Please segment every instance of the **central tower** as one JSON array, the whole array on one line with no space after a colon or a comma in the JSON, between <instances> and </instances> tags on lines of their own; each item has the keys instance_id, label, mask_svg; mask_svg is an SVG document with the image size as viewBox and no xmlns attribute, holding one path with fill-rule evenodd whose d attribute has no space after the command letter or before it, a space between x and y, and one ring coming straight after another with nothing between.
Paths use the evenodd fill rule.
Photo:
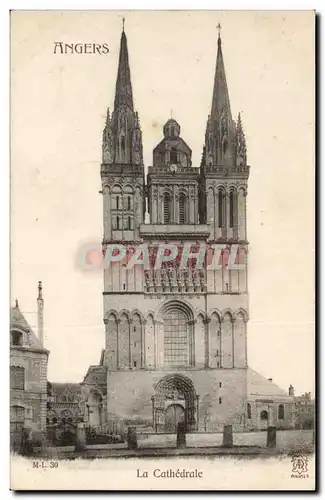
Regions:
<instances>
[{"instance_id":1,"label":"central tower","mask_svg":"<svg viewBox=\"0 0 325 500\"><path fill-rule=\"evenodd\" d=\"M173 118L167 120L162 131L162 141L154 148L152 166L148 167L147 182L145 186L141 131L138 116L134 109L126 34L122 31L113 116L108 112L102 140L103 156L101 172L104 214L103 253L111 244L123 244L126 256L104 271L104 319L106 334L104 363L107 368L107 421L132 423L158 432L174 432L179 421L184 421L188 431L217 430L226 422L240 428L245 425L246 379L247 370L246 331L248 305L247 282L246 194L249 171L246 160L246 145L240 115L236 124L232 118L220 37L218 43L211 112L208 117L201 166L192 166L192 151L182 137L180 124ZM150 265L127 266L139 245L148 249ZM147 205L149 221L143 222ZM154 267L159 258L163 265ZM160 252L163 244L168 253ZM202 259L202 265L196 266L198 259ZM188 257L184 266L184 252Z\"/></svg>"}]
</instances>

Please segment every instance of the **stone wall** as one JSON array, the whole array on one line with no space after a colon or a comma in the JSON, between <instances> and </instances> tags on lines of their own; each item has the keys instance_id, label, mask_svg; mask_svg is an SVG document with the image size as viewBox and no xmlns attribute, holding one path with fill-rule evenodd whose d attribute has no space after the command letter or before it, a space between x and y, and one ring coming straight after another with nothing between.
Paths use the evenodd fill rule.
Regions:
<instances>
[{"instance_id":1,"label":"stone wall","mask_svg":"<svg viewBox=\"0 0 325 500\"><path fill-rule=\"evenodd\" d=\"M225 423L231 424L239 431L243 426L246 403L246 369L209 369L205 370L190 370L173 372L165 371L140 371L108 372L107 402L107 421L117 421L122 419L153 426L153 405L152 398L155 394L155 387L162 378L171 373L189 378L193 383L198 399L199 416L198 421L198 430L216 431L221 429Z\"/></svg>"},{"instance_id":2,"label":"stone wall","mask_svg":"<svg viewBox=\"0 0 325 500\"><path fill-rule=\"evenodd\" d=\"M20 406L25 408L25 424L36 431L45 431L46 427L47 403L47 369L48 357L46 353L10 347L10 366L17 366L25 368L25 390L11 389L10 394L10 406Z\"/></svg>"}]
</instances>

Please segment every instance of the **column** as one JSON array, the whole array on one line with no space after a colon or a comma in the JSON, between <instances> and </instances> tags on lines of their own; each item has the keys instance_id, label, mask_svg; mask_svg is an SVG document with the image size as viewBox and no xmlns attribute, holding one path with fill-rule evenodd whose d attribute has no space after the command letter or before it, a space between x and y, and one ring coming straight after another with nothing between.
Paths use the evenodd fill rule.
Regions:
<instances>
[{"instance_id":1,"label":"column","mask_svg":"<svg viewBox=\"0 0 325 500\"><path fill-rule=\"evenodd\" d=\"M154 367L156 370L157 366L157 343L158 345L157 338L157 332L158 326L157 328L157 323L158 322L154 321Z\"/></svg>"},{"instance_id":2,"label":"column","mask_svg":"<svg viewBox=\"0 0 325 500\"><path fill-rule=\"evenodd\" d=\"M144 357L145 349L145 334L146 320L143 320L141 323L141 364L141 368L142 370L145 366L145 355Z\"/></svg>"},{"instance_id":3,"label":"column","mask_svg":"<svg viewBox=\"0 0 325 500\"><path fill-rule=\"evenodd\" d=\"M132 329L132 320L128 319L129 331L129 364L129 369L132 369L132 356L131 341L131 337L132 337L131 333Z\"/></svg>"},{"instance_id":4,"label":"column","mask_svg":"<svg viewBox=\"0 0 325 500\"><path fill-rule=\"evenodd\" d=\"M222 228L222 235L223 237L227 237L228 216L228 199L227 195L223 190L221 195L222 197L222 223L223 221Z\"/></svg>"},{"instance_id":5,"label":"column","mask_svg":"<svg viewBox=\"0 0 325 500\"><path fill-rule=\"evenodd\" d=\"M179 198L178 191L178 186L174 185L173 188L173 218L172 222L175 224L179 223L178 222L178 202Z\"/></svg>"},{"instance_id":6,"label":"column","mask_svg":"<svg viewBox=\"0 0 325 500\"><path fill-rule=\"evenodd\" d=\"M156 341L156 361L155 366L158 368L162 368L164 365L164 336L163 323L159 321L157 321L155 325L156 325L156 333L155 337Z\"/></svg>"},{"instance_id":7,"label":"column","mask_svg":"<svg viewBox=\"0 0 325 500\"><path fill-rule=\"evenodd\" d=\"M111 200L110 191L108 186L104 186L103 189L103 209L104 235L104 239L110 240L112 236L111 231Z\"/></svg>"},{"instance_id":8,"label":"column","mask_svg":"<svg viewBox=\"0 0 325 500\"><path fill-rule=\"evenodd\" d=\"M189 355L189 365L193 367L196 366L195 355L195 326L197 322L198 321L194 320L188 322L188 335Z\"/></svg>"},{"instance_id":9,"label":"column","mask_svg":"<svg viewBox=\"0 0 325 500\"><path fill-rule=\"evenodd\" d=\"M206 209L207 215L207 222L209 225L210 223L212 235L214 231L214 192L212 186L208 187L207 200L207 205Z\"/></svg>"},{"instance_id":10,"label":"column","mask_svg":"<svg viewBox=\"0 0 325 500\"><path fill-rule=\"evenodd\" d=\"M235 321L236 321L233 317L231 321L232 327L232 363L233 369L235 366Z\"/></svg>"},{"instance_id":11,"label":"column","mask_svg":"<svg viewBox=\"0 0 325 500\"><path fill-rule=\"evenodd\" d=\"M232 229L230 227L230 198L228 190L225 195L225 214L226 214L225 218L226 236L228 238L232 237L231 236Z\"/></svg>"},{"instance_id":12,"label":"column","mask_svg":"<svg viewBox=\"0 0 325 500\"><path fill-rule=\"evenodd\" d=\"M160 194L159 195L157 198L157 223L163 223L164 221L164 217L163 200L163 196L164 195Z\"/></svg>"},{"instance_id":13,"label":"column","mask_svg":"<svg viewBox=\"0 0 325 500\"><path fill-rule=\"evenodd\" d=\"M196 430L200 429L199 428L199 395L197 395L196 398L196 405L197 409L196 414Z\"/></svg>"},{"instance_id":14,"label":"column","mask_svg":"<svg viewBox=\"0 0 325 500\"><path fill-rule=\"evenodd\" d=\"M119 359L119 340L120 328L120 324L121 320L120 319L116 319L117 337L117 342L116 351L117 361L116 365L117 369L118 370L120 366Z\"/></svg>"},{"instance_id":15,"label":"column","mask_svg":"<svg viewBox=\"0 0 325 500\"><path fill-rule=\"evenodd\" d=\"M188 212L189 210L188 217L188 223L193 224L197 223L196 222L195 215L195 189L197 188L193 187L194 188L191 187L189 188L188 197Z\"/></svg>"},{"instance_id":16,"label":"column","mask_svg":"<svg viewBox=\"0 0 325 500\"><path fill-rule=\"evenodd\" d=\"M158 201L158 197L156 194L152 196L152 202L151 200L152 210L151 215L152 217L151 222L152 224L156 224L157 222L157 217Z\"/></svg>"},{"instance_id":17,"label":"column","mask_svg":"<svg viewBox=\"0 0 325 500\"><path fill-rule=\"evenodd\" d=\"M214 235L216 239L220 238L222 234L222 231L220 227L219 226L219 196L218 191L215 191L214 194Z\"/></svg>"},{"instance_id":18,"label":"column","mask_svg":"<svg viewBox=\"0 0 325 500\"><path fill-rule=\"evenodd\" d=\"M239 236L238 231L238 190L234 191L234 222L233 235L234 239L238 239Z\"/></svg>"},{"instance_id":19,"label":"column","mask_svg":"<svg viewBox=\"0 0 325 500\"><path fill-rule=\"evenodd\" d=\"M245 223L244 228L244 232L245 242L247 239L247 214L246 199L247 193L245 190L244 197L244 221Z\"/></svg>"},{"instance_id":20,"label":"column","mask_svg":"<svg viewBox=\"0 0 325 500\"><path fill-rule=\"evenodd\" d=\"M210 348L209 329L209 325L211 321L211 319L210 318L206 318L204 321L205 327L205 368L208 368L209 366L209 354Z\"/></svg>"},{"instance_id":21,"label":"column","mask_svg":"<svg viewBox=\"0 0 325 500\"><path fill-rule=\"evenodd\" d=\"M139 227L143 220L143 208L142 206L143 200L142 196L143 194L140 188L136 186L134 194L134 208L133 206L134 219L133 232L134 230L135 239L139 239Z\"/></svg>"},{"instance_id":22,"label":"column","mask_svg":"<svg viewBox=\"0 0 325 500\"><path fill-rule=\"evenodd\" d=\"M243 189L240 189L238 193L238 226L239 224L238 232L238 236L239 240L243 241L246 240L246 196Z\"/></svg>"}]
</instances>

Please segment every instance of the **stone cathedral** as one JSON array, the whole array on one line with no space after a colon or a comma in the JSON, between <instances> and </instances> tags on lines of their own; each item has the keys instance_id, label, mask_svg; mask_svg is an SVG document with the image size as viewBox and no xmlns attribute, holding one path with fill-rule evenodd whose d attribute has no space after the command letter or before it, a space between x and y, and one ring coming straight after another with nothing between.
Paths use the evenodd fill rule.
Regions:
<instances>
[{"instance_id":1,"label":"stone cathedral","mask_svg":"<svg viewBox=\"0 0 325 500\"><path fill-rule=\"evenodd\" d=\"M108 111L102 139L102 154L101 175L104 219L103 255L112 244L122 244L126 249L125 258L105 268L103 299L106 344L98 367L90 367L82 386L91 388L101 376L100 415L95 418L97 424L122 422L127 425L133 424L154 432L174 432L179 421L185 422L187 432L220 430L226 422L239 430L249 426L247 411L248 398L247 333L248 317L246 199L249 170L246 153L246 144L240 114L235 122L232 115L219 32L211 108L208 114L201 165L192 165L192 150L181 135L181 124L171 117L163 126L161 142L153 149L152 164L144 172L142 135L139 116L134 107L127 39L123 28L121 39L113 113ZM138 264L129 269L128 262L139 246L147 245L150 262L155 259L160 244L173 245L180 250L173 261L166 261L158 268ZM185 246L190 249L187 267L180 266L180 255ZM198 269L195 265L197 256L202 246L205 250L203 265ZM248 413L258 411L259 403L254 402ZM227 266L231 255L234 265ZM215 250L222 246L221 255Z\"/></svg>"},{"instance_id":2,"label":"stone cathedral","mask_svg":"<svg viewBox=\"0 0 325 500\"><path fill-rule=\"evenodd\" d=\"M247 324L248 320L246 198L249 173L246 154L246 144L240 115L233 121L219 32L211 108L207 120L201 165L192 165L192 151L181 135L181 125L174 119L168 119L163 127L161 142L153 149L152 164L145 171L140 120L134 106L126 35L123 28L121 39L113 114L108 111L102 139L101 192L103 199L103 256L111 256L110 265L104 266L104 289L103 294L105 341L99 364L90 366L82 383L46 383L48 353L43 344L43 298L41 281L38 288L38 340L27 323L17 301L11 312L10 337L11 367L10 398L10 422L13 447L19 442L21 428L28 428L41 435L53 436L70 426L70 430L81 420L98 433L124 433L126 426L133 425L142 434L175 432L179 422L184 422L187 432L217 432L230 423L235 431L265 429L270 422L278 428L292 428L294 424L294 389L289 386L289 394L250 368L247 363ZM113 258L113 246L118 254Z\"/></svg>"}]
</instances>

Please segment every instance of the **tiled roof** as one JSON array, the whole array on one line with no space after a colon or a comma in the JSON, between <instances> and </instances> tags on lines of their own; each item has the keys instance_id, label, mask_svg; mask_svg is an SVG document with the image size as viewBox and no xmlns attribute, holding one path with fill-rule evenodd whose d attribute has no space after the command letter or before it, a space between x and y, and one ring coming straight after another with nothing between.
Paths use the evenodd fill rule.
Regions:
<instances>
[{"instance_id":1,"label":"tiled roof","mask_svg":"<svg viewBox=\"0 0 325 500\"><path fill-rule=\"evenodd\" d=\"M107 387L107 368L103 366L99 366L93 365L94 366L90 366L84 378L84 379L83 383L89 385L98 386L101 388L102 392L106 394Z\"/></svg>"},{"instance_id":2,"label":"tiled roof","mask_svg":"<svg viewBox=\"0 0 325 500\"><path fill-rule=\"evenodd\" d=\"M51 383L52 395L54 395L58 396L66 393L73 394L80 394L81 392L81 385L78 383L57 383L53 382L55 383Z\"/></svg>"},{"instance_id":3,"label":"tiled roof","mask_svg":"<svg viewBox=\"0 0 325 500\"><path fill-rule=\"evenodd\" d=\"M18 305L11 308L10 313L11 313L10 324L10 330L14 330L15 328L19 328L26 332L28 337L28 346L23 346L33 348L39 350L43 350L44 352L48 352L41 344L39 340L34 332L26 320L20 309Z\"/></svg>"},{"instance_id":4,"label":"tiled roof","mask_svg":"<svg viewBox=\"0 0 325 500\"><path fill-rule=\"evenodd\" d=\"M293 401L293 397L288 395L289 394L275 384L252 369L248 367L247 374L247 386L248 398L252 397L257 398L261 397L264 398L270 397L271 398L278 397L282 399L287 398Z\"/></svg>"}]
</instances>

